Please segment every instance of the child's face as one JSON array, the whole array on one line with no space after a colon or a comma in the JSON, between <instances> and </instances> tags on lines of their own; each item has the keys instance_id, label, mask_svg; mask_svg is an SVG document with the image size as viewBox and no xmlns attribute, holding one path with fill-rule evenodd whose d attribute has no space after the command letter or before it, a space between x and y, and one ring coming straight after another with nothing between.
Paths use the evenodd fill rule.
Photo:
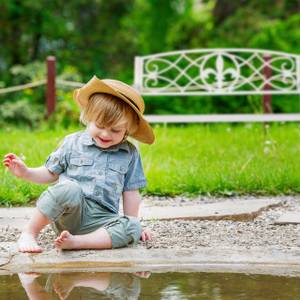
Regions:
<instances>
[{"instance_id":1,"label":"child's face","mask_svg":"<svg viewBox=\"0 0 300 300\"><path fill-rule=\"evenodd\" d=\"M104 148L108 148L114 145L121 143L125 135L126 131L126 124L118 124L114 125L111 127L98 127L95 122L90 122L87 127L88 131L99 147Z\"/></svg>"}]
</instances>

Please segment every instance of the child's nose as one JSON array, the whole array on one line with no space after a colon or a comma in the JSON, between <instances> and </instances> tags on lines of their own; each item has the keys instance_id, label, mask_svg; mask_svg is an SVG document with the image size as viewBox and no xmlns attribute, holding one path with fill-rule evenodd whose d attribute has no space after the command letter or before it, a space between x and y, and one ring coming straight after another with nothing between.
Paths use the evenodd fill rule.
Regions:
<instances>
[{"instance_id":1,"label":"child's nose","mask_svg":"<svg viewBox=\"0 0 300 300\"><path fill-rule=\"evenodd\" d=\"M102 132L102 136L105 137L109 136L109 132L107 130L103 130Z\"/></svg>"}]
</instances>

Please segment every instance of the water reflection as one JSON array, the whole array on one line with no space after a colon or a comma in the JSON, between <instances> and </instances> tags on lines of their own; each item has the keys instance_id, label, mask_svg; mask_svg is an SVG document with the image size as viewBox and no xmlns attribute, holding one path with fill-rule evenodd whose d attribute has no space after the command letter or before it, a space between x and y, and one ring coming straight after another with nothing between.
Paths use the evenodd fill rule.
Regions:
<instances>
[{"instance_id":1,"label":"water reflection","mask_svg":"<svg viewBox=\"0 0 300 300\"><path fill-rule=\"evenodd\" d=\"M68 273L38 274L34 273L28 274L23 273L6 276L0 276L0 299L11 300L42 300L52 299L55 300L62 299L73 300L82 299L86 300L105 299L147 299L153 300L164 299L168 299L177 300L181 299L220 300L266 300L270 299L283 300L290 300L299 299L300 291L300 274L296 277L290 277L263 275L256 275L221 273L152 273L146 272L130 273L70 272Z\"/></svg>"},{"instance_id":2,"label":"water reflection","mask_svg":"<svg viewBox=\"0 0 300 300\"><path fill-rule=\"evenodd\" d=\"M146 279L150 277L151 272L121 273L101 273L97 272L93 273L89 272L73 272L71 273L67 273L49 274L45 281L45 275L34 273L24 273L18 274L21 283L27 295L28 299L33 300L59 299L61 300L70 299L139 299L140 291L140 278Z\"/></svg>"}]
</instances>

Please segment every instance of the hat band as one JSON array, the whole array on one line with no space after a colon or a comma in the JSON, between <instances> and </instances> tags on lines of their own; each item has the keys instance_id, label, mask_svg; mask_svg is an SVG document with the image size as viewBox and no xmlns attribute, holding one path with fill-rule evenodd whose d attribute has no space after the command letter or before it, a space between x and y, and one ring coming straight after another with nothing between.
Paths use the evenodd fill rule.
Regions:
<instances>
[{"instance_id":1,"label":"hat band","mask_svg":"<svg viewBox=\"0 0 300 300\"><path fill-rule=\"evenodd\" d=\"M119 91L118 92L123 96L132 104L141 112L140 108L139 108L135 102L134 102L129 98L125 95Z\"/></svg>"}]
</instances>

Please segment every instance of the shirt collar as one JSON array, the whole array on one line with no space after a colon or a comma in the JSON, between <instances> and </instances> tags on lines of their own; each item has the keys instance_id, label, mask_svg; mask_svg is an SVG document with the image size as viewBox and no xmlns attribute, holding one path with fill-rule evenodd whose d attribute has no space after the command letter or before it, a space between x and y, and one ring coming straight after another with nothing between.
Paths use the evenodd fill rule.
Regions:
<instances>
[{"instance_id":1,"label":"shirt collar","mask_svg":"<svg viewBox=\"0 0 300 300\"><path fill-rule=\"evenodd\" d=\"M108 148L102 148L98 146L91 136L87 130L85 130L80 137L83 144L89 146L95 145L97 147L102 151L112 152L116 152L120 150L124 150L128 152L130 151L129 146L127 141L125 141L121 143Z\"/></svg>"}]
</instances>

